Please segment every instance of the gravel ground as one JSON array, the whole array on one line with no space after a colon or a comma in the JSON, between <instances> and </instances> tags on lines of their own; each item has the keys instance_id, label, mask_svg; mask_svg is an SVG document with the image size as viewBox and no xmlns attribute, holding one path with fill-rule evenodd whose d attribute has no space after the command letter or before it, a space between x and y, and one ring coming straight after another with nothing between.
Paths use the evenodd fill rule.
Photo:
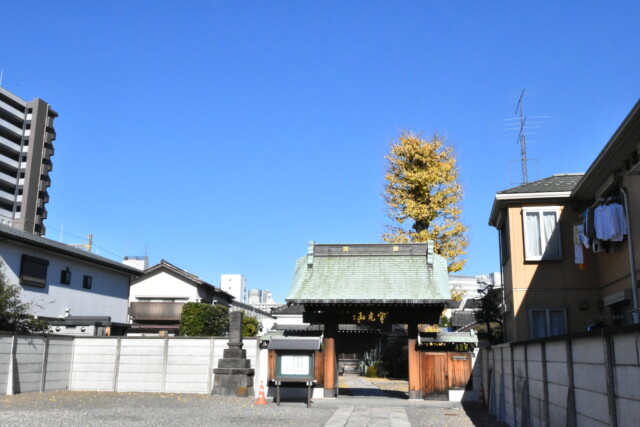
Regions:
<instances>
[{"instance_id":1,"label":"gravel ground","mask_svg":"<svg viewBox=\"0 0 640 427\"><path fill-rule=\"evenodd\" d=\"M66 426L157 426L161 425L198 426L308 426L323 426L335 411L335 408L307 408L305 403L292 403L284 404L279 407L272 403L265 405L255 405L253 399L218 397L190 394L137 393L87 392L65 392L28 393L11 396L0 396L0 426Z\"/></svg>"},{"instance_id":2,"label":"gravel ground","mask_svg":"<svg viewBox=\"0 0 640 427\"><path fill-rule=\"evenodd\" d=\"M224 397L212 397L205 395L185 394L88 392L59 391L43 393L28 393L11 396L0 396L0 426L47 426L157 426L161 425L174 426L252 426L323 426L341 405L376 405L372 399L350 403L347 399L322 400L307 408L306 403L284 402L279 407L270 401L268 405L255 405L255 399ZM431 404L427 406L406 406L397 404L404 407L412 426L502 426L486 410L475 405L467 407L441 407ZM394 399L382 398L381 403L389 407L395 407Z\"/></svg>"}]
</instances>

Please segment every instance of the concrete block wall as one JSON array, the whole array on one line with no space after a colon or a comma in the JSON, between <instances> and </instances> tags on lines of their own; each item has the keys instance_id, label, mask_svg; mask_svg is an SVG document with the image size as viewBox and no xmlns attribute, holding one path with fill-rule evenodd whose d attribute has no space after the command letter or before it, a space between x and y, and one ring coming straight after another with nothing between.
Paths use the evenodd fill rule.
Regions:
<instances>
[{"instance_id":1,"label":"concrete block wall","mask_svg":"<svg viewBox=\"0 0 640 427\"><path fill-rule=\"evenodd\" d=\"M624 335L613 336L613 347L616 363L614 372L616 396L617 408L617 419L619 425L631 425L636 426L640 425L640 334Z\"/></svg>"},{"instance_id":2,"label":"concrete block wall","mask_svg":"<svg viewBox=\"0 0 640 427\"><path fill-rule=\"evenodd\" d=\"M69 337L13 336L0 336L0 394L8 394L60 390L68 389L71 363L71 351L74 339Z\"/></svg>"},{"instance_id":3,"label":"concrete block wall","mask_svg":"<svg viewBox=\"0 0 640 427\"><path fill-rule=\"evenodd\" d=\"M228 338L160 337L121 337L85 338L79 337L74 340L73 362L70 386L70 390L136 392L209 393L213 383L213 369L218 366L218 360L222 358L228 342ZM244 338L244 346L252 368L256 369L256 379L259 375L259 366L257 366L258 348L256 338Z\"/></svg>"},{"instance_id":4,"label":"concrete block wall","mask_svg":"<svg viewBox=\"0 0 640 427\"><path fill-rule=\"evenodd\" d=\"M13 342L13 336L7 336L0 336L0 394L6 394L7 390L8 383L9 377L9 371L11 367L12 352Z\"/></svg>"},{"instance_id":5,"label":"concrete block wall","mask_svg":"<svg viewBox=\"0 0 640 427\"><path fill-rule=\"evenodd\" d=\"M576 418L579 425L609 426L609 417L604 343L601 337L590 338L576 339L571 340L573 359L574 382L576 406Z\"/></svg>"},{"instance_id":6,"label":"concrete block wall","mask_svg":"<svg viewBox=\"0 0 640 427\"><path fill-rule=\"evenodd\" d=\"M47 337L48 342L45 368L44 382L42 391L68 390L69 384L71 369L71 361L73 345L73 338L67 337Z\"/></svg>"},{"instance_id":7,"label":"concrete block wall","mask_svg":"<svg viewBox=\"0 0 640 427\"><path fill-rule=\"evenodd\" d=\"M483 365L483 389L490 388L488 408L498 419L512 426L526 425L535 426L583 426L640 426L640 325L601 329L590 333L501 345L482 349Z\"/></svg>"},{"instance_id":8,"label":"concrete block wall","mask_svg":"<svg viewBox=\"0 0 640 427\"><path fill-rule=\"evenodd\" d=\"M567 405L569 386L569 375L567 365L567 344L563 341L550 342L545 345L547 376L547 384L549 408L548 409L550 425L564 425L567 418Z\"/></svg>"}]
</instances>

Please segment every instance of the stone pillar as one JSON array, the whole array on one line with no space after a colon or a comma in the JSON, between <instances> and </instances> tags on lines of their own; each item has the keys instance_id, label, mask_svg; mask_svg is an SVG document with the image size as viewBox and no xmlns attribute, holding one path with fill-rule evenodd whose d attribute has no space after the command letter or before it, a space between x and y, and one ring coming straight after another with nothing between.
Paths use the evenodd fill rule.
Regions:
<instances>
[{"instance_id":1,"label":"stone pillar","mask_svg":"<svg viewBox=\"0 0 640 427\"><path fill-rule=\"evenodd\" d=\"M242 349L243 345L242 340L242 312L238 311L230 312L230 320L228 348L223 351L223 358L218 361L218 368L214 369L215 376L214 383L211 394L216 395L246 397L254 397L254 392L253 387L254 369L250 369L250 361L246 357L246 350Z\"/></svg>"},{"instance_id":2,"label":"stone pillar","mask_svg":"<svg viewBox=\"0 0 640 427\"><path fill-rule=\"evenodd\" d=\"M336 398L336 371L335 366L336 362L335 343L335 337L337 330L337 325L331 321L326 321L324 327L324 338L323 342L324 346L324 395L325 398Z\"/></svg>"},{"instance_id":3,"label":"stone pillar","mask_svg":"<svg viewBox=\"0 0 640 427\"><path fill-rule=\"evenodd\" d=\"M416 349L417 345L418 331L417 322L413 321L408 323L408 357L409 395L409 399L423 399L420 377L421 375L420 368L420 354Z\"/></svg>"}]
</instances>

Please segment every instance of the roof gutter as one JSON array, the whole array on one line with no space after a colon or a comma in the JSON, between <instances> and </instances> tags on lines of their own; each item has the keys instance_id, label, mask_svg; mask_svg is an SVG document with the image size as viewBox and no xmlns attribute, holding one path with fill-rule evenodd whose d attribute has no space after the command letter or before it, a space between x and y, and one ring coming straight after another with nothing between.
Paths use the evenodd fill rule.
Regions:
<instances>
[{"instance_id":1,"label":"roof gutter","mask_svg":"<svg viewBox=\"0 0 640 427\"><path fill-rule=\"evenodd\" d=\"M561 192L547 192L525 193L496 193L489 220L489 226L498 227L500 222L500 211L501 211L505 201L518 201L544 199L546 200L551 199L570 198L572 193L571 191L565 191Z\"/></svg>"}]
</instances>

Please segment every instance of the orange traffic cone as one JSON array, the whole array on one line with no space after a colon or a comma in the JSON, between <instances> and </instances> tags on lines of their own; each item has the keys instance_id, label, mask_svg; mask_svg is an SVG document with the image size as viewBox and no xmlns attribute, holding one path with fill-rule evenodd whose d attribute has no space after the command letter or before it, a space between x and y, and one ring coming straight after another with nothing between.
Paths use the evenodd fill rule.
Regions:
<instances>
[{"instance_id":1,"label":"orange traffic cone","mask_svg":"<svg viewBox=\"0 0 640 427\"><path fill-rule=\"evenodd\" d=\"M261 405L266 405L267 403L265 396L264 390L263 381L261 381L259 392L258 401L257 399L256 404Z\"/></svg>"}]
</instances>

